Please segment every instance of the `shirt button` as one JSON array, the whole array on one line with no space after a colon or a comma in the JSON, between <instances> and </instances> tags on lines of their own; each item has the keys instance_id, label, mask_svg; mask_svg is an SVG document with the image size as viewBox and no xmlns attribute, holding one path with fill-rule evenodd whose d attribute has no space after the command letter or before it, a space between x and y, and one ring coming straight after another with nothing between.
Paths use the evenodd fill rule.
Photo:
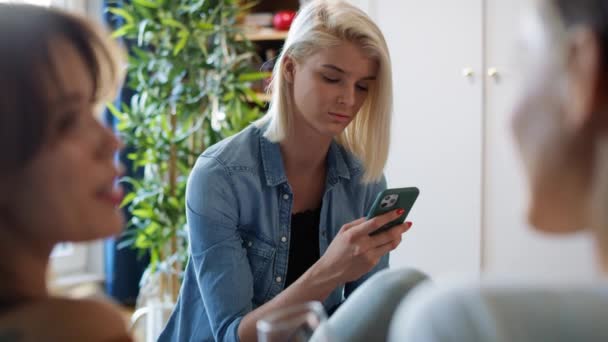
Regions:
<instances>
[{"instance_id":1,"label":"shirt button","mask_svg":"<svg viewBox=\"0 0 608 342\"><path fill-rule=\"evenodd\" d=\"M275 277L277 278L275 279L277 283L281 283L282 279L280 276L279 277Z\"/></svg>"},{"instance_id":2,"label":"shirt button","mask_svg":"<svg viewBox=\"0 0 608 342\"><path fill-rule=\"evenodd\" d=\"M284 200L288 200L289 199L289 195L288 194L284 194L283 197Z\"/></svg>"},{"instance_id":3,"label":"shirt button","mask_svg":"<svg viewBox=\"0 0 608 342\"><path fill-rule=\"evenodd\" d=\"M284 235L281 239L282 242L286 242L287 240L287 239Z\"/></svg>"},{"instance_id":4,"label":"shirt button","mask_svg":"<svg viewBox=\"0 0 608 342\"><path fill-rule=\"evenodd\" d=\"M251 247L252 246L252 242L250 241L247 243L248 247Z\"/></svg>"}]
</instances>

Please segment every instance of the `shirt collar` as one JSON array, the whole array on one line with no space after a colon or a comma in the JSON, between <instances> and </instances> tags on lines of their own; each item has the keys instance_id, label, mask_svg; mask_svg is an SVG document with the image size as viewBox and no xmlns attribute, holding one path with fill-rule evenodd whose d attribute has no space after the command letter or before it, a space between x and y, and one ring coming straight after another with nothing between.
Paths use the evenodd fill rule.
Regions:
<instances>
[{"instance_id":1,"label":"shirt collar","mask_svg":"<svg viewBox=\"0 0 608 342\"><path fill-rule=\"evenodd\" d=\"M287 183L287 179L282 158L279 144L271 142L264 135L260 130L260 148L265 179L268 186L276 186L283 183ZM331 184L336 184L339 178L350 179L351 175L345 159L345 155L346 151L334 140L332 142L328 151L327 161L327 181Z\"/></svg>"}]
</instances>

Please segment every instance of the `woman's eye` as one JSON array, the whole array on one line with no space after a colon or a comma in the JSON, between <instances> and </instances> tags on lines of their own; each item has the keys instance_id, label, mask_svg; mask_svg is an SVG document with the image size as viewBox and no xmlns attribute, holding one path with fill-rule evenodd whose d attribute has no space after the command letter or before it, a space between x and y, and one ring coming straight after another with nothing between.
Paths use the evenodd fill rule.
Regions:
<instances>
[{"instance_id":1,"label":"woman's eye","mask_svg":"<svg viewBox=\"0 0 608 342\"><path fill-rule=\"evenodd\" d=\"M339 79L337 79L325 76L324 74L323 76L322 76L325 81L329 83L335 83L339 82Z\"/></svg>"},{"instance_id":2,"label":"woman's eye","mask_svg":"<svg viewBox=\"0 0 608 342\"><path fill-rule=\"evenodd\" d=\"M367 92L368 90L368 86L364 85L358 85L356 86L358 90Z\"/></svg>"}]
</instances>

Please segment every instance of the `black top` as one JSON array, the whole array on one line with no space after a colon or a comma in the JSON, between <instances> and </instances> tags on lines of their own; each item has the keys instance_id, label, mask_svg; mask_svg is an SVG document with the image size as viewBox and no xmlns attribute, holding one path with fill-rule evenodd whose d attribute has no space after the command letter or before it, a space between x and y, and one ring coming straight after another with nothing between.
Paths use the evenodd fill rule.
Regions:
<instances>
[{"instance_id":1,"label":"black top","mask_svg":"<svg viewBox=\"0 0 608 342\"><path fill-rule=\"evenodd\" d=\"M293 214L291 220L291 233L289 254L288 261L288 268L285 286L286 288L307 271L320 257L319 242L320 208L319 209L311 210L299 213Z\"/></svg>"}]
</instances>

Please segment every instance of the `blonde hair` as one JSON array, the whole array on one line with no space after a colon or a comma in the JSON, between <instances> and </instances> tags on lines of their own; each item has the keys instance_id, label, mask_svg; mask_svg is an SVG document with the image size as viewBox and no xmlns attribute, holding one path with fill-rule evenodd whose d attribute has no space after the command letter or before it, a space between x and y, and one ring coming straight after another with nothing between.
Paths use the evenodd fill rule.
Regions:
<instances>
[{"instance_id":1,"label":"blonde hair","mask_svg":"<svg viewBox=\"0 0 608 342\"><path fill-rule=\"evenodd\" d=\"M289 85L283 77L284 59L288 56L297 62L323 49L341 44L346 41L356 44L371 58L378 62L378 72L375 83L370 87L368 96L355 118L341 134L336 138L337 142L361 161L365 169L362 182L367 183L380 180L388 156L392 108L392 78L391 63L387 45L379 28L363 11L344 1L314 0L303 7L298 13L291 27L281 53L278 58L273 71L273 77L269 88L272 93L272 97L268 111L264 117L256 122L257 127L267 126L264 136L275 143L284 139L288 128L289 114L292 109L289 94Z\"/></svg>"}]
</instances>

